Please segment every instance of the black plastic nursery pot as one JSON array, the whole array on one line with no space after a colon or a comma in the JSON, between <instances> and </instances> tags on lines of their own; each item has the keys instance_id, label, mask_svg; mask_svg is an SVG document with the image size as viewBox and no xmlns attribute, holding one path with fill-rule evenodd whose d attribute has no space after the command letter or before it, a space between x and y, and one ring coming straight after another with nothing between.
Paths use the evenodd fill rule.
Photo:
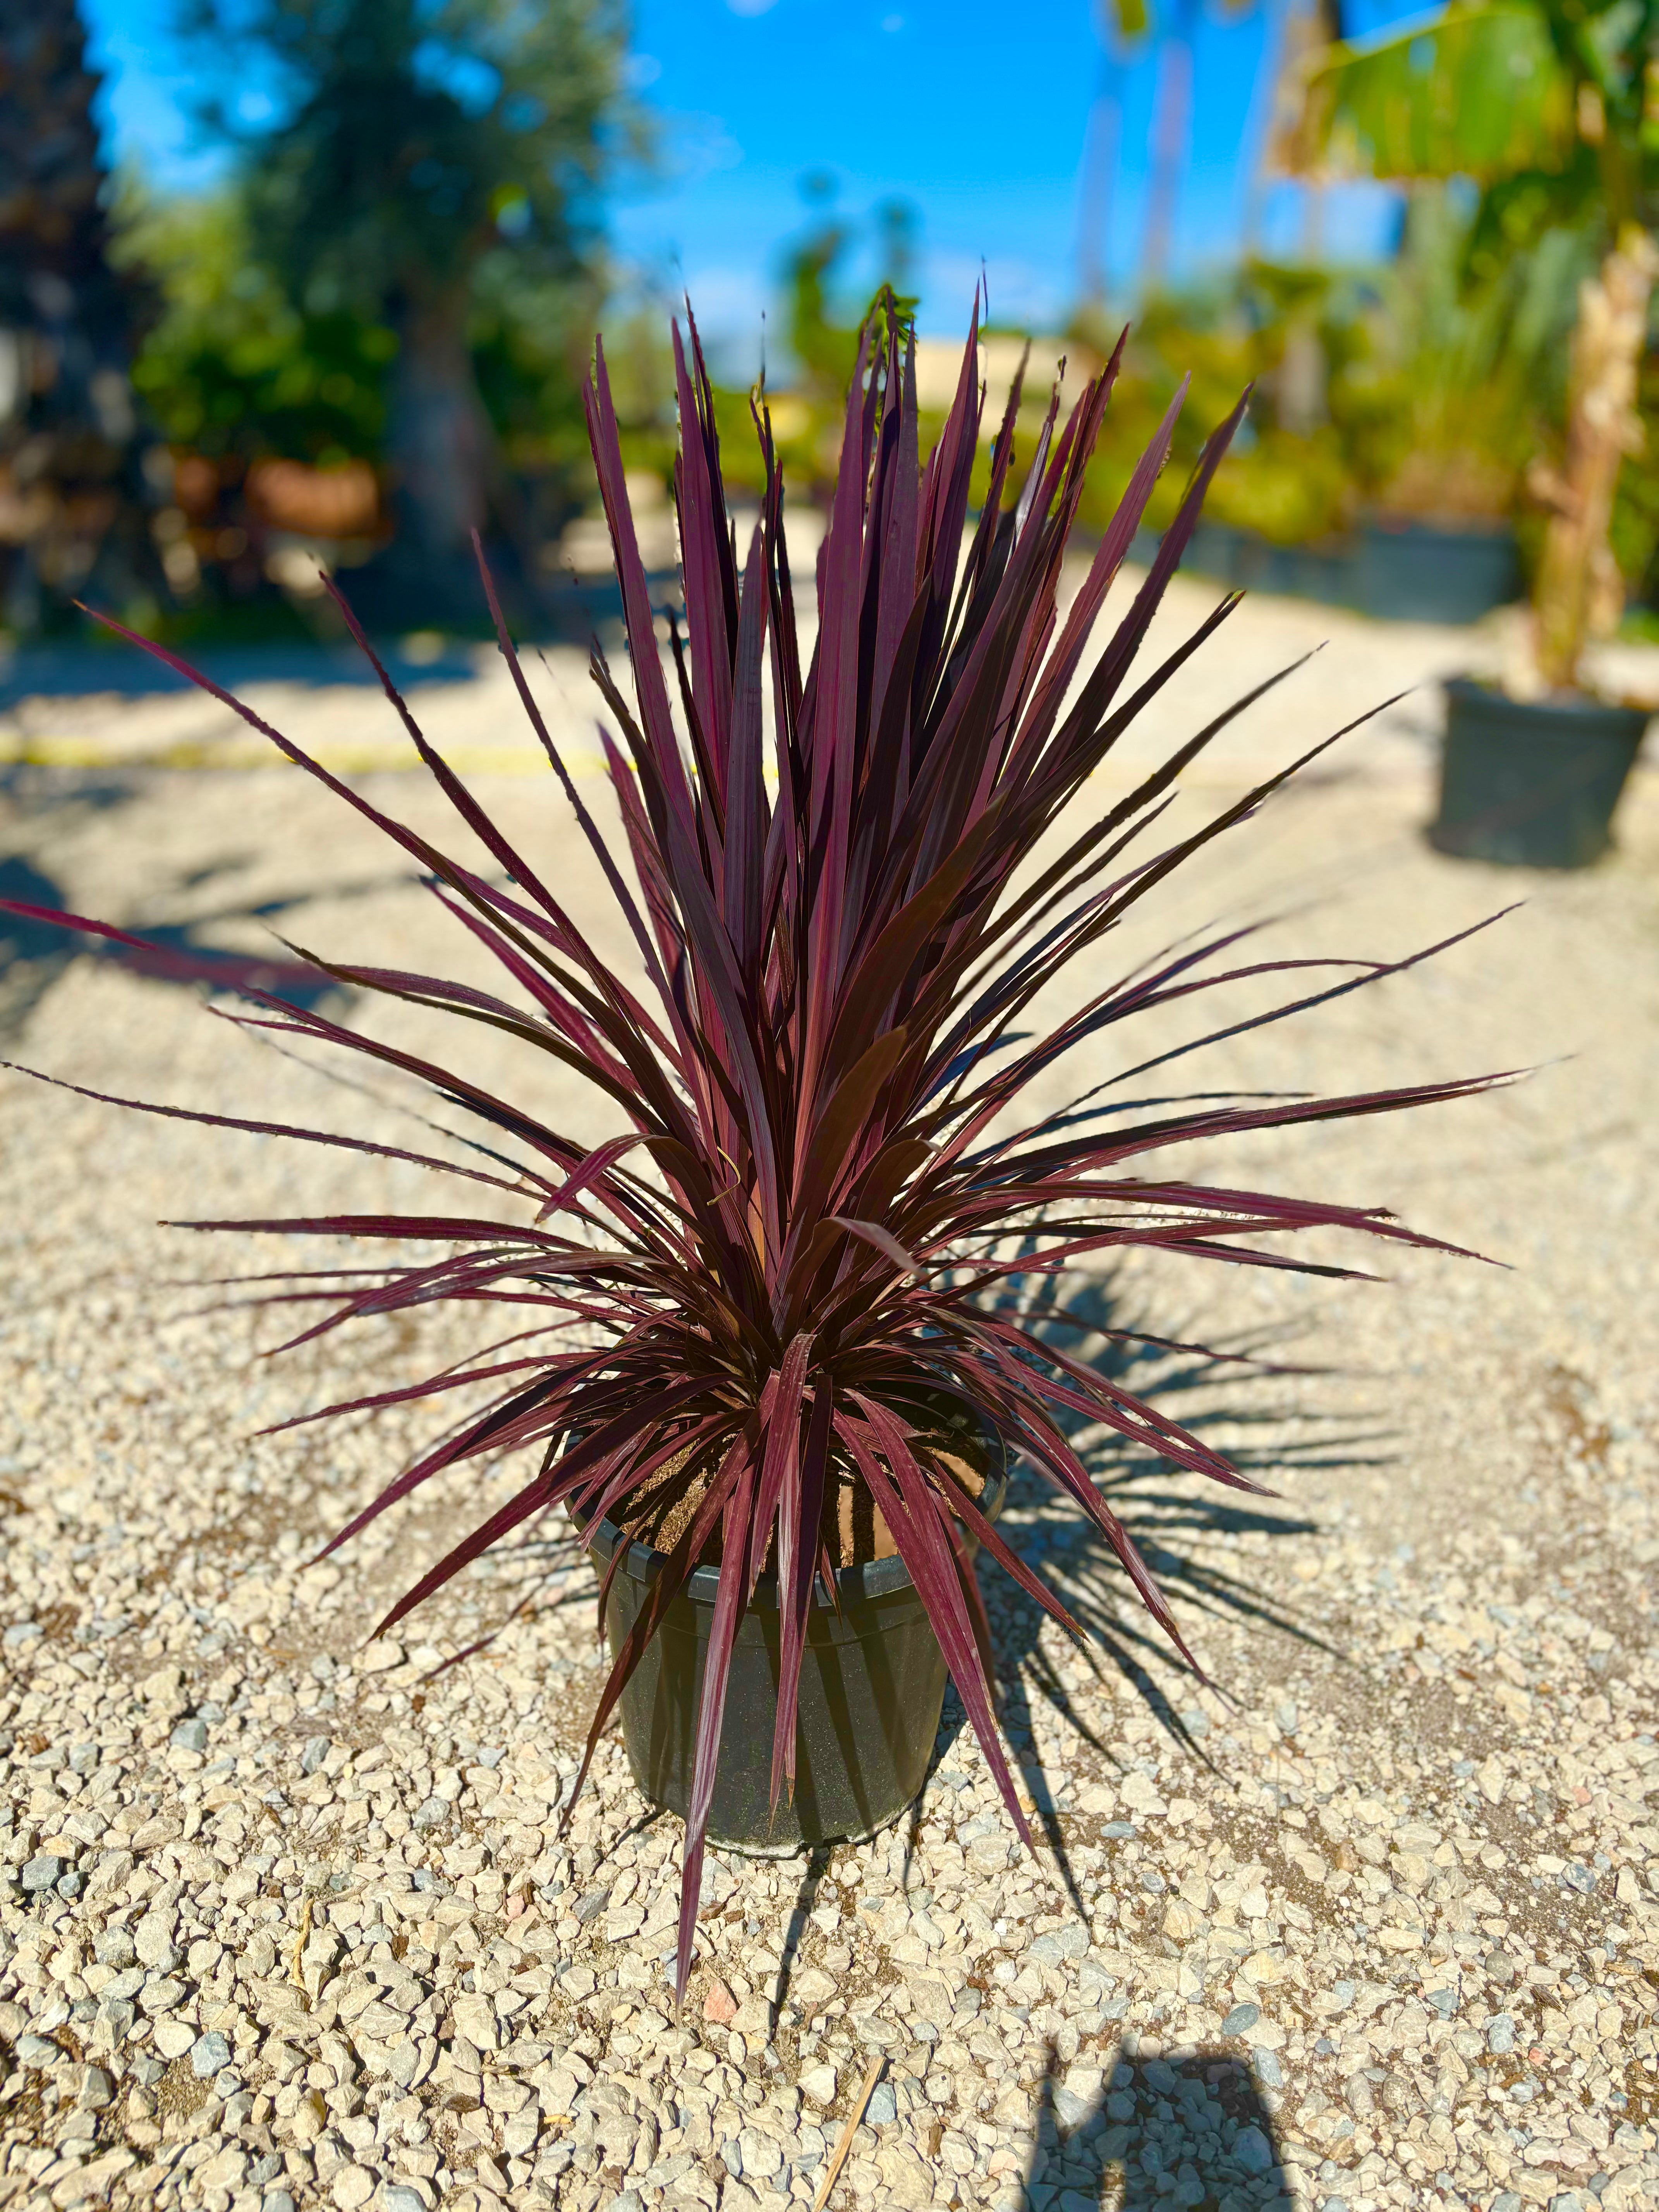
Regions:
<instances>
[{"instance_id":1,"label":"black plastic nursery pot","mask_svg":"<svg viewBox=\"0 0 1659 2212\"><path fill-rule=\"evenodd\" d=\"M750 1855L787 1856L825 1841L863 1839L894 1820L921 1791L935 1744L948 1669L926 1611L902 1561L893 1557L843 1569L836 1576L838 1607L816 1601L810 1612L799 1682L795 1795L770 1811L770 1778L780 1665L780 1615L775 1574L765 1574L736 1633L708 1832L709 1841ZM696 1724L718 1583L717 1569L700 1566L668 1610L619 1700L625 1741L634 1781L645 1797L684 1817L690 1793ZM612 1582L605 1625L612 1658L641 1610L664 1555L635 1540ZM972 1455L988 1468L981 1509L994 1520L1005 1499L1008 1473L1000 1442L986 1432ZM623 1536L608 1519L585 1532L588 1550L601 1575Z\"/></svg>"},{"instance_id":2,"label":"black plastic nursery pot","mask_svg":"<svg viewBox=\"0 0 1659 2212\"><path fill-rule=\"evenodd\" d=\"M1515 538L1508 525L1452 526L1386 515L1371 517L1356 534L1284 545L1237 526L1201 520L1194 529L1182 563L1183 572L1209 576L1236 587L1350 607L1376 618L1467 625L1519 596L1522 582ZM1145 531L1136 538L1135 557L1150 561L1158 539Z\"/></svg>"},{"instance_id":3,"label":"black plastic nursery pot","mask_svg":"<svg viewBox=\"0 0 1659 2212\"><path fill-rule=\"evenodd\" d=\"M1516 702L1486 684L1459 678L1446 684L1448 709L1438 815L1428 831L1431 843L1448 854L1509 865L1567 868L1589 865L1607 848L1613 811L1639 749L1649 718L1646 709L1609 705L1577 695L1535 702Z\"/></svg>"},{"instance_id":4,"label":"black plastic nursery pot","mask_svg":"<svg viewBox=\"0 0 1659 2212\"><path fill-rule=\"evenodd\" d=\"M1451 624L1469 624L1520 596L1522 580L1514 533L1507 524L1439 526L1417 519L1377 516L1367 522L1360 533L1355 564L1354 600L1362 611L1376 618Z\"/></svg>"},{"instance_id":5,"label":"black plastic nursery pot","mask_svg":"<svg viewBox=\"0 0 1659 2212\"><path fill-rule=\"evenodd\" d=\"M1353 556L1346 540L1332 538L1308 544L1281 544L1238 526L1200 520L1194 532L1182 564L1184 572L1210 576L1235 587L1338 605L1351 603L1353 592Z\"/></svg>"}]
</instances>

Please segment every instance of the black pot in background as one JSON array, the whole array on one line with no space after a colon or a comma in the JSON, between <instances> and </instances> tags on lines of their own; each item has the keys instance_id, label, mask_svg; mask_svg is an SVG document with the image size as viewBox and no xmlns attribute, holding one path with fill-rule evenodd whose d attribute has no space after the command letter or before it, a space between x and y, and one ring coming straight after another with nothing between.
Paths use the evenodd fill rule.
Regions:
<instances>
[{"instance_id":1,"label":"black pot in background","mask_svg":"<svg viewBox=\"0 0 1659 2212\"><path fill-rule=\"evenodd\" d=\"M780 1663L780 1617L775 1573L763 1575L734 1641L708 1834L711 1842L756 1856L787 1856L827 1840L865 1838L897 1817L921 1790L938 1734L947 1668L926 1610L902 1561L896 1557L842 1570L836 1577L839 1612L823 1602L811 1607L799 1686L795 1796L770 1812L770 1776ZM649 1643L619 1702L630 1767L641 1794L684 1817L690 1792L696 1724L718 1583L716 1568L699 1567ZM612 1659L642 1606L663 1555L635 1541L612 1584L605 1623ZM1000 1443L987 1431L976 1454L988 1468L983 1510L994 1519L1005 1499L1008 1472ZM621 1534L607 1520L587 1530L587 1548L602 1575Z\"/></svg>"},{"instance_id":2,"label":"black pot in background","mask_svg":"<svg viewBox=\"0 0 1659 2212\"><path fill-rule=\"evenodd\" d=\"M1373 517L1355 537L1334 538L1302 544L1280 545L1238 526L1202 520L1196 525L1181 564L1183 570L1244 589L1351 607L1375 618L1462 624L1473 623L1520 596L1522 582L1513 532L1506 524L1444 527L1408 518ZM1155 534L1143 531L1135 539L1135 557L1148 561L1158 543Z\"/></svg>"},{"instance_id":3,"label":"black pot in background","mask_svg":"<svg viewBox=\"0 0 1659 2212\"><path fill-rule=\"evenodd\" d=\"M1459 678L1445 684L1448 704L1439 811L1429 832L1431 843L1445 854L1504 864L1564 868L1589 865L1607 848L1613 813L1642 741L1649 717L1645 709L1611 706L1579 696L1519 702L1482 684Z\"/></svg>"},{"instance_id":4,"label":"black pot in background","mask_svg":"<svg viewBox=\"0 0 1659 2212\"><path fill-rule=\"evenodd\" d=\"M1181 565L1184 572L1212 577L1233 587L1333 605L1352 605L1355 562L1347 540L1336 538L1285 546L1238 526L1201 520L1194 530Z\"/></svg>"},{"instance_id":5,"label":"black pot in background","mask_svg":"<svg viewBox=\"0 0 1659 2212\"><path fill-rule=\"evenodd\" d=\"M1368 520L1360 532L1355 563L1354 599L1361 611L1375 618L1468 625L1521 596L1522 580L1513 531L1506 523L1444 527L1415 519L1376 516Z\"/></svg>"}]
</instances>

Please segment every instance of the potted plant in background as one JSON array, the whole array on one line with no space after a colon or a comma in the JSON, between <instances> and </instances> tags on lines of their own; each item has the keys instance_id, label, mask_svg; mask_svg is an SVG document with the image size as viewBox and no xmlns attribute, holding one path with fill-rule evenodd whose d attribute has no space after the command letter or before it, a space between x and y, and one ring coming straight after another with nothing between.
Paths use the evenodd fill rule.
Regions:
<instances>
[{"instance_id":1,"label":"potted plant in background","mask_svg":"<svg viewBox=\"0 0 1659 2212\"><path fill-rule=\"evenodd\" d=\"M485 1144L457 1160L397 1151L471 1194L455 1211L196 1224L424 1244L431 1255L323 1275L277 1273L271 1297L321 1297L324 1328L441 1301L507 1307L498 1339L431 1378L329 1413L431 1397L453 1413L441 1434L335 1538L336 1545L441 1472L521 1453L526 1479L392 1609L387 1629L493 1545L564 1505L598 1560L612 1663L570 1797L619 1704L635 1776L686 1820L678 1986L685 1989L707 1836L764 1850L878 1826L921 1786L949 1668L1019 1832L1026 1823L994 1724L994 1654L973 1570L982 1549L1074 1634L1066 1610L997 1533L1005 1459L1018 1454L1088 1516L1179 1649L1173 1614L1070 1441L1077 1423L1102 1424L1186 1469L1254 1489L1218 1453L1073 1353L1024 1328L998 1291L1132 1244L1243 1264L1291 1265L1278 1238L1322 1228L1428 1244L1379 1211L1206 1184L1152 1158L1194 1140L1457 1097L1481 1085L1455 1081L1332 1099L1149 1098L1133 1050L1069 1104L1020 1110L1033 1083L1125 1021L1229 982L1328 963L1239 958L1233 929L1110 976L1103 963L1119 927L1179 866L1256 810L1281 775L1185 835L1153 838L1179 773L1266 684L1137 782L1070 809L1127 726L1231 611L1226 600L1156 667L1136 660L1238 414L1211 438L1143 586L1091 659L1090 634L1170 447L1177 394L1068 607L1060 608L1061 560L1117 362L1091 380L1063 425L1055 395L1022 479L1012 468L1018 380L992 450L990 495L969 532L967 490L981 433L975 327L944 433L923 467L917 446L912 332L890 292L863 330L817 587L817 641L802 663L783 495L763 401L754 410L767 498L746 550L728 525L711 390L694 331L676 357L681 438L676 484L684 592L665 663L636 542L601 348L587 408L631 645L631 680L592 660L616 732L605 743L632 887L560 757L503 628L499 635L523 702L636 948L638 979L619 976L562 904L544 857L517 847L428 744L382 671L386 690L437 784L507 878L488 879L343 784L244 706L236 711L413 858L460 926L500 963L502 992L306 954L320 977L501 1032L529 1056L524 1088L501 1097L473 1073L250 988L257 1021L419 1076L483 1124ZM616 1133L585 1146L550 1124L538 1101L556 1070L594 1086ZM1300 977L1267 1021L1413 963L1405 961ZM1087 981L1058 1015L1050 989L1082 955ZM289 1128L279 1133L386 1155L364 1137Z\"/></svg>"},{"instance_id":2,"label":"potted plant in background","mask_svg":"<svg viewBox=\"0 0 1659 2212\"><path fill-rule=\"evenodd\" d=\"M1232 586L1344 604L1352 597L1352 476L1328 400L1355 328L1351 288L1323 271L1282 266L1254 258L1230 279L1150 297L1124 352L1121 380L1085 495L1080 520L1091 531L1105 530L1157 423L1178 389L1190 390L1190 402L1176 431L1175 455L1191 465L1202 449L1200 424L1220 421L1246 384L1253 387L1249 411L1216 472L1206 507L1188 543L1182 568ZM1165 479L1153 495L1133 557L1149 564L1179 502L1178 480ZM1097 304L1079 313L1068 340L1103 359L1113 349L1103 307Z\"/></svg>"},{"instance_id":3,"label":"potted plant in background","mask_svg":"<svg viewBox=\"0 0 1659 2212\"><path fill-rule=\"evenodd\" d=\"M1571 351L1564 463L1534 466L1528 483L1550 510L1533 589L1532 662L1504 687L1460 678L1448 685L1449 711L1439 810L1430 836L1441 850L1493 861L1583 866L1606 848L1613 811L1647 726L1646 707L1598 696L1585 678L1586 645L1617 625L1624 595L1608 533L1620 467L1643 439L1634 400L1659 257L1651 235L1656 148L1649 113L1652 9L1614 0L1478 0L1449 8L1437 23L1316 52L1307 68L1303 108L1289 158L1307 174L1355 171L1403 179L1474 176L1512 240L1576 225L1595 240L1601 265L1582 285Z\"/></svg>"},{"instance_id":4,"label":"potted plant in background","mask_svg":"<svg viewBox=\"0 0 1659 2212\"><path fill-rule=\"evenodd\" d=\"M1382 276L1366 320L1368 337L1334 397L1367 501L1356 535L1355 604L1373 618L1466 624L1520 597L1522 580L1512 518L1533 429L1539 359L1559 328L1561 254L1507 252L1490 265L1471 249L1472 220L1442 183L1419 181L1410 190L1400 255Z\"/></svg>"}]
</instances>

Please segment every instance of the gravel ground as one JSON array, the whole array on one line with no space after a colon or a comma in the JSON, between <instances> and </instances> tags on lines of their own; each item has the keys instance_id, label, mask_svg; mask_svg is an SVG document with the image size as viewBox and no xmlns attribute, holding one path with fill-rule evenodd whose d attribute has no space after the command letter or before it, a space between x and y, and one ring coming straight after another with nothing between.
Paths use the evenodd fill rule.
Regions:
<instances>
[{"instance_id":1,"label":"gravel ground","mask_svg":"<svg viewBox=\"0 0 1659 2212\"><path fill-rule=\"evenodd\" d=\"M1638 774L1607 864L1560 880L1452 865L1424 847L1433 702L1419 693L1270 807L1164 906L1164 937L1217 915L1275 915L1270 943L1392 953L1460 931L1520 894L1526 906L1427 967L1207 1054L1204 1084L1339 1089L1530 1065L1529 1081L1466 1105L1237 1144L1205 1171L1376 1201L1505 1264L1399 1255L1379 1286L1139 1261L1091 1287L1104 1320L1295 1364L1288 1376L1167 1354L1123 1365L1282 1493L1258 1506L1097 1447L1098 1474L1163 1574L1208 1682L1174 1666L1073 1517L1017 1480L1007 1521L1098 1638L1075 1653L998 1577L986 1583L1008 1672L1006 1727L1046 1840L1035 1860L1018 1851L954 1701L915 1812L873 1842L775 1863L713 1855L684 2017L669 1996L679 1836L637 1798L613 1736L565 1842L552 1826L599 1685L590 1570L554 1540L482 1564L388 1644L362 1642L380 1608L511 1471L452 1478L325 1566L307 1562L419 1433L411 1423L255 1437L265 1422L423 1372L465 1346L453 1321L408 1316L265 1363L273 1321L187 1287L206 1274L277 1262L252 1242L193 1244L155 1216L406 1204L416 1172L128 1115L2 1076L7 1296L0 1340L1 2206L422 2207L764 2208L809 2203L872 2059L884 2062L834 2203L911 2207L1468 2207L1627 2212L1659 2202L1659 1857L1651 1582L1659 1536L1650 1216L1659 1051L1659 787ZM13 769L0 816L3 885L204 944L258 945L261 917L317 945L418 965L446 937L393 856L290 771L118 767L114 738L92 767ZM191 991L21 932L0 996L8 1055L99 1088L409 1139L408 1102L380 1082L369 1098L209 1019ZM1382 691L1492 650L1492 639L1382 629L1271 604L1249 609L1158 713L1150 744L1320 631L1334 643L1231 740L1183 803L1199 811ZM592 911L593 877L545 782L477 781ZM488 677L434 692L462 742L515 744ZM341 733L363 699L294 684L289 723ZM15 711L118 736L119 711L60 696ZM366 787L430 826L439 810L415 778L374 775Z\"/></svg>"}]
</instances>

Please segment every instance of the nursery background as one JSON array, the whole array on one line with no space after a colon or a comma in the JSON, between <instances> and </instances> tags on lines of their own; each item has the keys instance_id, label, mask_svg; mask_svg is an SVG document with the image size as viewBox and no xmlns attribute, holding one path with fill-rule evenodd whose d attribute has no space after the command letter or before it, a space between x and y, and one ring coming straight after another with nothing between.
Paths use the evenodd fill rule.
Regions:
<instances>
[{"instance_id":1,"label":"nursery background","mask_svg":"<svg viewBox=\"0 0 1659 2212\"><path fill-rule=\"evenodd\" d=\"M1476 36L1375 55L1384 76L1322 136L1307 88L1322 58L1385 46L1401 8L1055 0L1011 26L992 4L842 9L823 0L622 7L574 0L526 11L496 0L30 0L8 13L0 91L0 621L20 641L75 629L70 599L89 590L143 627L182 639L336 635L318 568L347 571L371 627L469 629L483 619L465 547L481 526L524 624L585 635L607 563L578 398L595 330L605 327L630 468L667 486L673 442L667 320L689 290L720 381L729 466L754 473L747 394L763 367L792 488L823 497L859 314L882 280L918 303L921 399L943 419L966 304L986 284L987 372L1005 391L1024 339L1033 339L1032 410L1062 356L1073 388L1133 321L1122 380L1096 459L1085 521L1101 526L1181 374L1194 374L1177 464L1253 382L1250 416L1213 489L1189 568L1403 613L1366 549L1425 520L1460 539L1464 615L1518 596L1536 560L1566 426L1569 336L1611 218L1583 143L1543 145L1527 106L1490 94L1550 53L1543 6L1495 59ZM1621 471L1613 520L1620 618L1648 619L1659 513L1651 469ZM1364 130L1377 101L1410 111L1403 137ZM1167 520L1177 466L1148 520Z\"/></svg>"}]
</instances>

